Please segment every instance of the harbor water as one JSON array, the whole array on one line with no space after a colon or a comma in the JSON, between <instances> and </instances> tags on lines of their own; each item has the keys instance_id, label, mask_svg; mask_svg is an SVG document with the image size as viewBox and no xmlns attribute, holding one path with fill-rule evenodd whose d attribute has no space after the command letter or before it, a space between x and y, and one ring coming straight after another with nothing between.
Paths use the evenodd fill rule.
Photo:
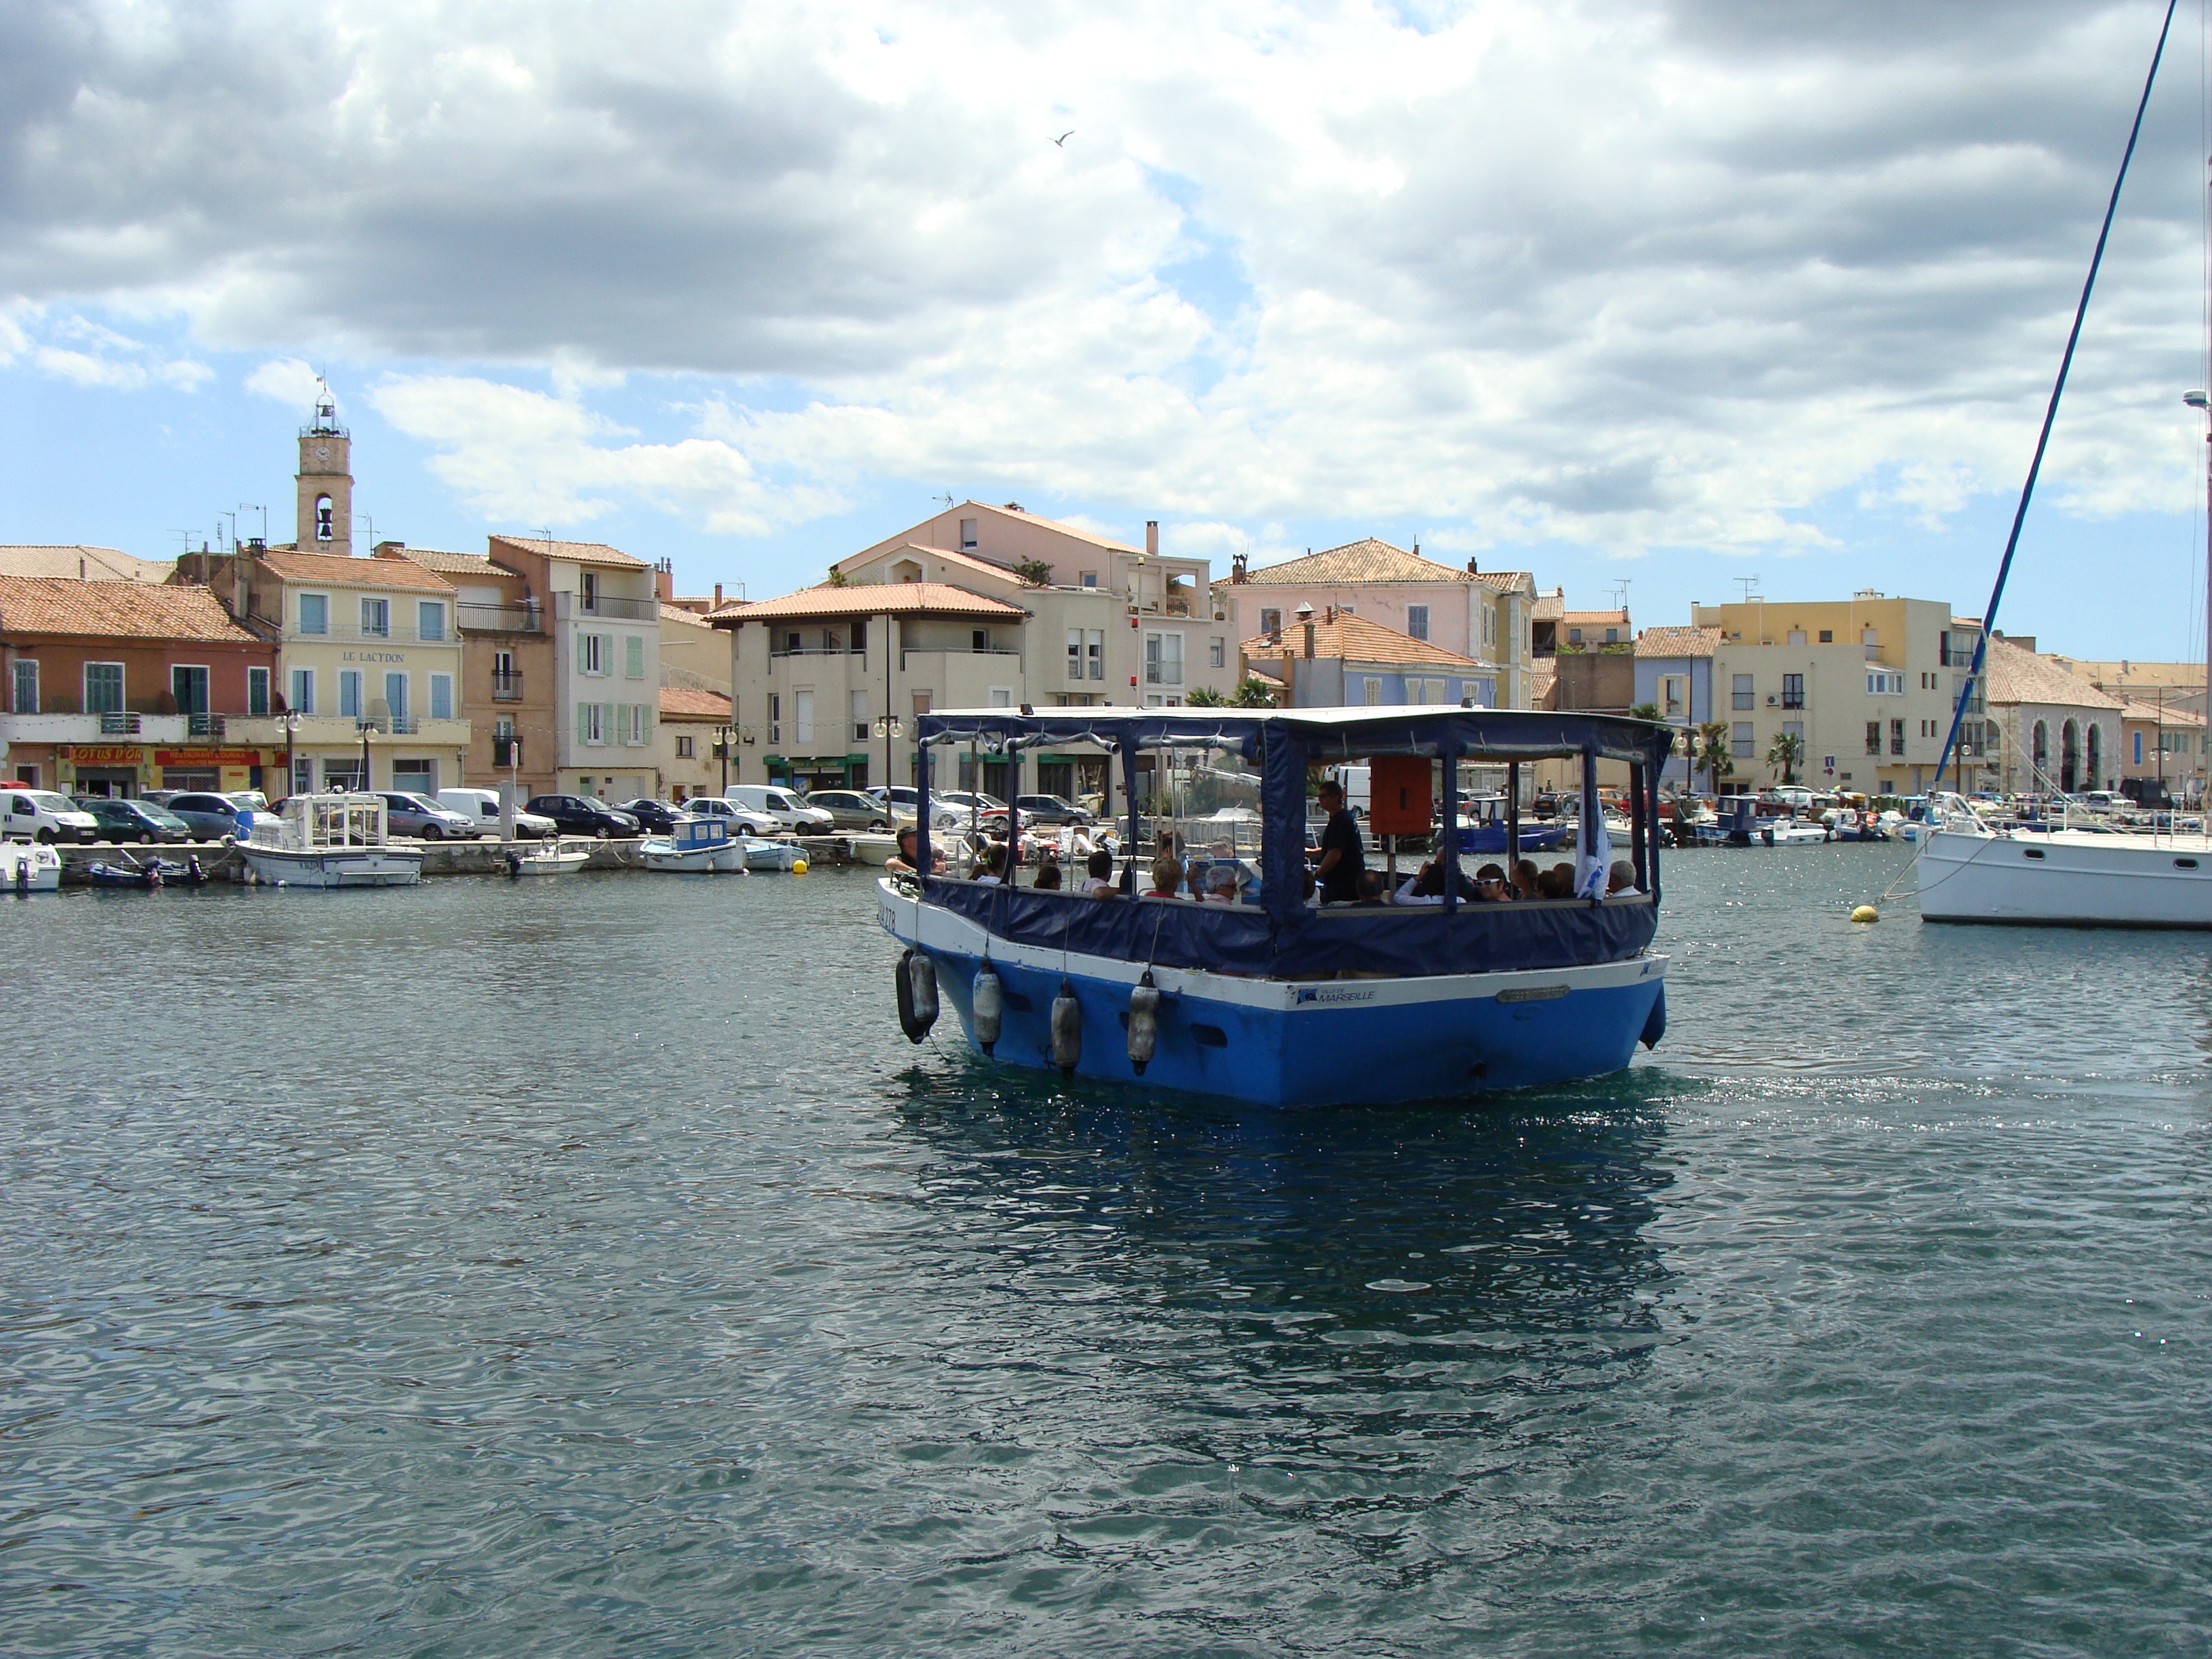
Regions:
<instances>
[{"instance_id":1,"label":"harbor water","mask_svg":"<svg viewBox=\"0 0 2212 1659\"><path fill-rule=\"evenodd\" d=\"M453 878L381 892L79 891L0 902L10 956L0 1230L0 1650L19 1655L973 1655L2202 1654L2211 1642L2212 942L2200 937L1923 927L1899 900L1871 927L1845 919L1907 868L1908 848L1819 846L1668 860L1669 1036L1629 1073L1560 1091L1407 1109L1269 1114L1193 1098L1129 1096L971 1059L949 1020L919 1049L901 1037L867 877Z\"/></svg>"}]
</instances>

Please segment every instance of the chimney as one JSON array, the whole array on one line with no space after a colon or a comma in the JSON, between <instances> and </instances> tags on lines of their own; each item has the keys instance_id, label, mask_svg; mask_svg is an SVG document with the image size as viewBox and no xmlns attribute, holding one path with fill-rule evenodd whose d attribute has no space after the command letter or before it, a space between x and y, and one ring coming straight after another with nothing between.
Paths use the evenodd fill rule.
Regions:
<instances>
[{"instance_id":1,"label":"chimney","mask_svg":"<svg viewBox=\"0 0 2212 1659\"><path fill-rule=\"evenodd\" d=\"M1241 552L1233 556L1231 579L1232 585L1243 585L1248 580L1247 556Z\"/></svg>"},{"instance_id":2,"label":"chimney","mask_svg":"<svg viewBox=\"0 0 2212 1659\"><path fill-rule=\"evenodd\" d=\"M246 559L234 553L231 562L233 578L233 602L230 611L234 617L241 617L250 614L251 597L248 562Z\"/></svg>"},{"instance_id":3,"label":"chimney","mask_svg":"<svg viewBox=\"0 0 2212 1659\"><path fill-rule=\"evenodd\" d=\"M1412 544L1412 552L1416 557L1419 556L1419 543L1416 538Z\"/></svg>"},{"instance_id":4,"label":"chimney","mask_svg":"<svg viewBox=\"0 0 2212 1659\"><path fill-rule=\"evenodd\" d=\"M1304 624L1304 657L1309 660L1314 659L1316 653L1316 626L1309 618Z\"/></svg>"},{"instance_id":5,"label":"chimney","mask_svg":"<svg viewBox=\"0 0 2212 1659\"><path fill-rule=\"evenodd\" d=\"M723 585L718 582L714 586L714 608L719 610L723 603Z\"/></svg>"},{"instance_id":6,"label":"chimney","mask_svg":"<svg viewBox=\"0 0 2212 1659\"><path fill-rule=\"evenodd\" d=\"M1337 608L1332 602L1325 609L1325 622L1333 626L1337 618ZM1310 636L1310 625L1308 631Z\"/></svg>"},{"instance_id":7,"label":"chimney","mask_svg":"<svg viewBox=\"0 0 2212 1659\"><path fill-rule=\"evenodd\" d=\"M664 604L673 600L672 558L665 558L655 563L657 598Z\"/></svg>"},{"instance_id":8,"label":"chimney","mask_svg":"<svg viewBox=\"0 0 2212 1659\"><path fill-rule=\"evenodd\" d=\"M1157 520L1148 520L1146 524L1146 550L1148 556L1157 557L1159 551L1158 524Z\"/></svg>"},{"instance_id":9,"label":"chimney","mask_svg":"<svg viewBox=\"0 0 2212 1659\"><path fill-rule=\"evenodd\" d=\"M1468 562L1467 568L1470 574L1479 574L1479 565L1477 558L1471 557Z\"/></svg>"},{"instance_id":10,"label":"chimney","mask_svg":"<svg viewBox=\"0 0 2212 1659\"><path fill-rule=\"evenodd\" d=\"M376 544L373 551L373 556L391 559L404 558L405 543L394 540L385 540Z\"/></svg>"}]
</instances>

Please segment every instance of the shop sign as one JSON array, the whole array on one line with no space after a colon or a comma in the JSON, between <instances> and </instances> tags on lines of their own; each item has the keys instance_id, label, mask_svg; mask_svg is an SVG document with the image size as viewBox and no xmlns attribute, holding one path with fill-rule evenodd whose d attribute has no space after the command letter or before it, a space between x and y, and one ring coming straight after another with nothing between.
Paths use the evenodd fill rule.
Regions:
<instances>
[{"instance_id":1,"label":"shop sign","mask_svg":"<svg viewBox=\"0 0 2212 1659\"><path fill-rule=\"evenodd\" d=\"M79 766L137 766L143 763L145 750L140 746L72 745L58 750L58 757L72 760Z\"/></svg>"},{"instance_id":2,"label":"shop sign","mask_svg":"<svg viewBox=\"0 0 2212 1659\"><path fill-rule=\"evenodd\" d=\"M155 763L164 767L252 766L264 764L262 751L253 749L204 749L159 750L155 751Z\"/></svg>"}]
</instances>

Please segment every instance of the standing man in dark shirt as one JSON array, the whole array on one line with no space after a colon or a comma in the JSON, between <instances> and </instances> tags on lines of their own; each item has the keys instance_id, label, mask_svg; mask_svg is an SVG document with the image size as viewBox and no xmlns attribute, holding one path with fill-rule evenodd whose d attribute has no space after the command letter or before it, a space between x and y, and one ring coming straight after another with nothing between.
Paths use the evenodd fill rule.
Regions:
<instances>
[{"instance_id":1,"label":"standing man in dark shirt","mask_svg":"<svg viewBox=\"0 0 2212 1659\"><path fill-rule=\"evenodd\" d=\"M1342 787L1334 781L1322 782L1317 793L1318 803L1328 817L1321 841L1322 857L1318 867L1321 898L1324 902L1352 902L1358 898L1358 879L1364 869L1361 836L1352 813L1346 808Z\"/></svg>"}]
</instances>

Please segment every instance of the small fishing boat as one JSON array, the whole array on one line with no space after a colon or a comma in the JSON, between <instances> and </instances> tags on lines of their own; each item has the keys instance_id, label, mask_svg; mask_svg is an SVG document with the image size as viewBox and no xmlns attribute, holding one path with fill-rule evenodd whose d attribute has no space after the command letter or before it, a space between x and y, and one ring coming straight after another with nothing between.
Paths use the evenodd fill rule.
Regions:
<instances>
[{"instance_id":1,"label":"small fishing boat","mask_svg":"<svg viewBox=\"0 0 2212 1659\"><path fill-rule=\"evenodd\" d=\"M288 797L277 815L255 813L248 837L236 845L252 877L264 884L319 889L414 884L419 881L424 856L420 849L391 846L384 798L368 793L301 793Z\"/></svg>"},{"instance_id":2,"label":"small fishing boat","mask_svg":"<svg viewBox=\"0 0 2212 1659\"><path fill-rule=\"evenodd\" d=\"M988 1060L1122 1084L1178 1088L1273 1105L1385 1103L1553 1083L1615 1072L1664 1035L1664 958L1649 951L1659 912L1656 785L1673 736L1657 724L1601 714L1422 707L1248 711L1202 708L933 711L917 716L922 868L929 868L928 762L934 746L985 744L1008 761L1007 797L1018 799L1023 751L1090 744L1109 749L1134 776L1139 754L1220 750L1261 773L1261 883L1243 902L1112 896L933 876L879 878L878 921L904 948L895 980L902 1030L919 1043L948 1001L974 1051ZM1313 903L1305 866L1308 778L1321 766L1363 760L1392 773L1389 790L1374 795L1368 828L1377 835L1426 835L1440 804L1444 823L1456 823L1459 762L1503 764L1516 791L1522 764L1558 757L1581 762L1586 837L1576 848L1578 890L1603 892L1614 852L1599 829L1595 768L1604 759L1628 763L1633 805L1625 855L1635 889L1611 897L1485 902L1455 882L1432 906ZM1123 844L1147 843L1133 807Z\"/></svg>"},{"instance_id":3,"label":"small fishing boat","mask_svg":"<svg viewBox=\"0 0 2212 1659\"><path fill-rule=\"evenodd\" d=\"M0 842L0 889L14 894L58 890L63 861L53 845L30 841L27 842Z\"/></svg>"},{"instance_id":4,"label":"small fishing boat","mask_svg":"<svg viewBox=\"0 0 2212 1659\"><path fill-rule=\"evenodd\" d=\"M732 836L728 821L719 817L676 819L669 836L647 838L640 843L639 854L647 870L684 873L744 873L748 861L743 842Z\"/></svg>"},{"instance_id":5,"label":"small fishing boat","mask_svg":"<svg viewBox=\"0 0 2212 1659\"><path fill-rule=\"evenodd\" d=\"M1464 854L1498 854L1504 853L1510 834L1516 836L1521 853L1554 851L1571 840L1575 828L1571 821L1536 822L1522 820L1515 830L1504 797L1481 797L1470 801L1459 819L1458 850Z\"/></svg>"},{"instance_id":6,"label":"small fishing boat","mask_svg":"<svg viewBox=\"0 0 2212 1659\"><path fill-rule=\"evenodd\" d=\"M85 868L88 884L97 887L149 890L167 885L193 886L204 885L209 878L196 854L181 862L156 858L143 865L125 855L122 864L95 860Z\"/></svg>"},{"instance_id":7,"label":"small fishing boat","mask_svg":"<svg viewBox=\"0 0 2212 1659\"><path fill-rule=\"evenodd\" d=\"M866 833L854 833L847 836L854 858L859 862L879 867L887 864L898 850L896 835Z\"/></svg>"},{"instance_id":8,"label":"small fishing boat","mask_svg":"<svg viewBox=\"0 0 2212 1659\"><path fill-rule=\"evenodd\" d=\"M514 878L568 874L584 868L591 857L590 845L578 839L561 839L541 842L526 850L519 847L507 852L505 860L508 875Z\"/></svg>"},{"instance_id":9,"label":"small fishing boat","mask_svg":"<svg viewBox=\"0 0 2212 1659\"><path fill-rule=\"evenodd\" d=\"M803 849L793 842L769 840L743 836L735 843L742 849L744 866L748 871L793 873L805 873L808 867Z\"/></svg>"}]
</instances>

